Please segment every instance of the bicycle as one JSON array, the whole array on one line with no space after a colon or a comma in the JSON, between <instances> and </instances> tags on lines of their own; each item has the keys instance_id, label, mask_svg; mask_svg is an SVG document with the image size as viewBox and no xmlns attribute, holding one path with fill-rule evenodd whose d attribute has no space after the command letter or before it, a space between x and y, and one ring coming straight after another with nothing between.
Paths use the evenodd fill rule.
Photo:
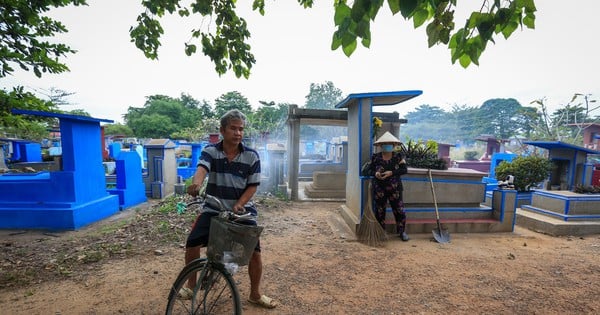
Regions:
<instances>
[{"instance_id":1,"label":"bicycle","mask_svg":"<svg viewBox=\"0 0 600 315\"><path fill-rule=\"evenodd\" d=\"M204 194L197 199L187 204L186 208L195 205L201 205L202 213L206 212L216 214L211 220L207 250L207 257L199 258L189 263L182 269L171 288L168 299L166 314L233 314L238 315L242 313L242 308L239 293L233 278L238 266L247 265L254 250L263 227L252 225L244 225L237 222L256 220L251 213L238 214L226 209L218 198L207 194ZM195 284L191 289L192 297L186 300L179 295L180 290L189 282Z\"/></svg>"}]
</instances>

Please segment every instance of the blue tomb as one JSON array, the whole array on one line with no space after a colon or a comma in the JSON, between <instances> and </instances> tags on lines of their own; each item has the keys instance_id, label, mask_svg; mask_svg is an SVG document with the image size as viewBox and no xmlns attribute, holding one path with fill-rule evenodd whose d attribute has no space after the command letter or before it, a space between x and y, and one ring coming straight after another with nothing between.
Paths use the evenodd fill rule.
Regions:
<instances>
[{"instance_id":1,"label":"blue tomb","mask_svg":"<svg viewBox=\"0 0 600 315\"><path fill-rule=\"evenodd\" d=\"M59 119L62 144L62 167L60 171L44 171L28 174L5 174L0 176L0 229L15 229L20 228L62 230L76 229L110 216L119 211L119 196L107 193L102 156L100 123L113 121L82 116L24 110L12 110L13 114L31 115L55 118Z\"/></svg>"},{"instance_id":2,"label":"blue tomb","mask_svg":"<svg viewBox=\"0 0 600 315\"><path fill-rule=\"evenodd\" d=\"M181 177L184 181L185 180L192 177L196 171L198 160L200 156L201 151L207 144L207 142L200 143L185 143L191 147L191 158L177 158L177 175Z\"/></svg>"}]
</instances>

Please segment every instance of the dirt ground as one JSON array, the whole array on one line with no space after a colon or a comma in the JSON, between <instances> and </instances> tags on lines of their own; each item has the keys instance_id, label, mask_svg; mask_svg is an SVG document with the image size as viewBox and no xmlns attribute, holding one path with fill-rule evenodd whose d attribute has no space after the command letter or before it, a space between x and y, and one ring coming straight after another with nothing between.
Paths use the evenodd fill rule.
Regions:
<instances>
[{"instance_id":1,"label":"dirt ground","mask_svg":"<svg viewBox=\"0 0 600 315\"><path fill-rule=\"evenodd\" d=\"M553 237L518 228L512 233L484 234L452 234L451 244L439 244L432 240L432 234L414 234L408 243L393 238L380 248L363 245L340 223L339 202L301 202L293 203L262 199L260 224L266 226L261 239L264 260L263 292L280 302L275 310L263 310L247 303L248 287L247 269L243 267L236 275L245 314L600 314L600 235L581 237ZM46 233L39 231L0 231L2 258L0 262L0 314L163 314L169 289L183 264L183 243L194 212L179 215L173 210L173 204L155 202L76 231L59 233Z\"/></svg>"}]
</instances>

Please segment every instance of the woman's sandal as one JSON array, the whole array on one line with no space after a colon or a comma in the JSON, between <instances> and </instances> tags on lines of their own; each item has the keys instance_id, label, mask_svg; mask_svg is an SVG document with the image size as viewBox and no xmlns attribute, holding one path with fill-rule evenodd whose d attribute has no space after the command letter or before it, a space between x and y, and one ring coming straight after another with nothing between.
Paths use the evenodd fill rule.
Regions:
<instances>
[{"instance_id":1,"label":"woman's sandal","mask_svg":"<svg viewBox=\"0 0 600 315\"><path fill-rule=\"evenodd\" d=\"M263 307L268 309L272 309L276 307L277 305L277 303L272 299L265 295L262 295L259 300L254 300L249 298L248 301L249 303L254 304L258 306Z\"/></svg>"}]
</instances>

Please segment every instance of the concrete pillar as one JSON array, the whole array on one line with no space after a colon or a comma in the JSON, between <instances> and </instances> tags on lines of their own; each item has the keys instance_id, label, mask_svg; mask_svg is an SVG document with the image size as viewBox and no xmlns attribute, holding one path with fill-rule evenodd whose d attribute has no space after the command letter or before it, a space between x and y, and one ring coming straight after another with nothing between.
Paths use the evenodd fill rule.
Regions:
<instances>
[{"instance_id":1,"label":"concrete pillar","mask_svg":"<svg viewBox=\"0 0 600 315\"><path fill-rule=\"evenodd\" d=\"M288 131L288 185L291 191L290 194L290 200L295 201L299 200L298 189L299 158L300 132L300 123L299 119L288 119ZM294 111L297 109L297 105L289 105L288 115L289 117L294 115Z\"/></svg>"},{"instance_id":2,"label":"concrete pillar","mask_svg":"<svg viewBox=\"0 0 600 315\"><path fill-rule=\"evenodd\" d=\"M356 106L348 107L348 136L347 151L343 153L347 156L346 197L346 203L342 210L342 215L348 224L352 227L358 224L362 215L363 207L366 196L367 182L360 175L360 169L363 163L370 159L372 144L371 134L372 130L371 106L372 98L362 98L358 100Z\"/></svg>"},{"instance_id":3,"label":"concrete pillar","mask_svg":"<svg viewBox=\"0 0 600 315\"><path fill-rule=\"evenodd\" d=\"M516 222L517 192L514 190L494 190L492 194L493 217L501 222L490 227L490 232L513 232Z\"/></svg>"},{"instance_id":4,"label":"concrete pillar","mask_svg":"<svg viewBox=\"0 0 600 315\"><path fill-rule=\"evenodd\" d=\"M341 155L339 161L340 161L346 170L348 167L348 141L343 141L341 144Z\"/></svg>"},{"instance_id":5,"label":"concrete pillar","mask_svg":"<svg viewBox=\"0 0 600 315\"><path fill-rule=\"evenodd\" d=\"M7 167L5 161L4 149L0 146L0 169L7 169Z\"/></svg>"}]
</instances>

